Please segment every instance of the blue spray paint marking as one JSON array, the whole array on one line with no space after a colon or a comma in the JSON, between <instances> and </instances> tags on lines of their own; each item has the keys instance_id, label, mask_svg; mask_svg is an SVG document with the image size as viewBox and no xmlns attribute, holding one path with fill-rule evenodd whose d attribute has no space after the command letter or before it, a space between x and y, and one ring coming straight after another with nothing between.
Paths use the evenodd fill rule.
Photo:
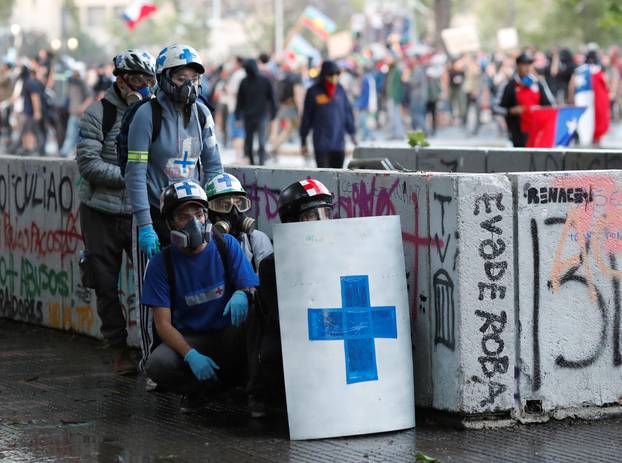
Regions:
<instances>
[{"instance_id":1,"label":"blue spray paint marking","mask_svg":"<svg viewBox=\"0 0 622 463\"><path fill-rule=\"evenodd\" d=\"M193 59L196 55L189 50L188 48L184 48L182 54L179 55L180 60L181 59L185 59L186 61L186 63L191 63Z\"/></svg>"},{"instance_id":2,"label":"blue spray paint marking","mask_svg":"<svg viewBox=\"0 0 622 463\"><path fill-rule=\"evenodd\" d=\"M176 188L178 190L185 190L186 195L192 195L193 189L193 185L189 184L188 182L184 182L184 183Z\"/></svg>"},{"instance_id":3,"label":"blue spray paint marking","mask_svg":"<svg viewBox=\"0 0 622 463\"><path fill-rule=\"evenodd\" d=\"M162 66L166 60L167 55L166 57L167 48L166 48L161 51L159 56L158 56L156 64L158 65L156 66Z\"/></svg>"},{"instance_id":4,"label":"blue spray paint marking","mask_svg":"<svg viewBox=\"0 0 622 463\"><path fill-rule=\"evenodd\" d=\"M309 341L343 340L344 344L346 367L346 378L347 384L376 380L378 379L374 338L388 338L397 339L396 306L385 306L371 307L370 302L368 275L359 276L341 276L341 284L342 308L330 308L324 309L308 308Z\"/></svg>"},{"instance_id":5,"label":"blue spray paint marking","mask_svg":"<svg viewBox=\"0 0 622 463\"><path fill-rule=\"evenodd\" d=\"M187 174L187 167L195 164L194 160L189 161L188 158L188 150L184 151L184 156L183 160L175 160L173 164L177 164L181 165L183 170L184 174Z\"/></svg>"},{"instance_id":6,"label":"blue spray paint marking","mask_svg":"<svg viewBox=\"0 0 622 463\"><path fill-rule=\"evenodd\" d=\"M230 178L227 174L223 174L223 175L218 181L218 183L225 183L226 187L230 188L232 185L231 176Z\"/></svg>"}]
</instances>

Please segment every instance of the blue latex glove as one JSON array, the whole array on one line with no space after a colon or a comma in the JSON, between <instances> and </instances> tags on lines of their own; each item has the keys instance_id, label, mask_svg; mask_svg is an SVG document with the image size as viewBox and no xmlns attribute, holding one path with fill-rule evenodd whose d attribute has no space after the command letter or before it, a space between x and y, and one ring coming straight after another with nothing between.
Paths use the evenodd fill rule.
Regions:
<instances>
[{"instance_id":1,"label":"blue latex glove","mask_svg":"<svg viewBox=\"0 0 622 463\"><path fill-rule=\"evenodd\" d=\"M216 371L220 367L209 357L201 354L196 349L192 349L185 355L184 359L189 365L194 374L200 381L213 380L217 379Z\"/></svg>"},{"instance_id":2,"label":"blue latex glove","mask_svg":"<svg viewBox=\"0 0 622 463\"><path fill-rule=\"evenodd\" d=\"M155 231L152 224L148 224L140 227L139 230L139 246L143 253L145 253L149 259L159 252L160 250L159 240Z\"/></svg>"},{"instance_id":3,"label":"blue latex glove","mask_svg":"<svg viewBox=\"0 0 622 463\"><path fill-rule=\"evenodd\" d=\"M231 312L231 321L234 326L239 327L247 319L248 311L248 300L247 296L245 292L240 290L236 290L225 307L223 314L225 316Z\"/></svg>"}]
</instances>

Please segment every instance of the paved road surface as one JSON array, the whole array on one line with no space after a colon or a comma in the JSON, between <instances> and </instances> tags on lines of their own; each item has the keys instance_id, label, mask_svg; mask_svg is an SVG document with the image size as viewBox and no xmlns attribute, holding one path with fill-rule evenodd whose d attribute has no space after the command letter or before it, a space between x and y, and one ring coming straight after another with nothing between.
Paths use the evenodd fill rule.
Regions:
<instances>
[{"instance_id":1,"label":"paved road surface","mask_svg":"<svg viewBox=\"0 0 622 463\"><path fill-rule=\"evenodd\" d=\"M302 442L289 442L285 415L278 415L265 421L249 419L241 399L231 396L215 400L206 411L193 415L183 415L178 412L179 398L172 394L145 392L143 378L114 378L107 351L101 350L97 341L86 337L0 319L0 462L203 462L233 463L254 462L414 462L417 451L445 462L530 462L605 462L618 463L622 461L622 419L599 422L553 423L498 430L462 431L434 426L420 419L416 430L359 437Z\"/></svg>"}]
</instances>

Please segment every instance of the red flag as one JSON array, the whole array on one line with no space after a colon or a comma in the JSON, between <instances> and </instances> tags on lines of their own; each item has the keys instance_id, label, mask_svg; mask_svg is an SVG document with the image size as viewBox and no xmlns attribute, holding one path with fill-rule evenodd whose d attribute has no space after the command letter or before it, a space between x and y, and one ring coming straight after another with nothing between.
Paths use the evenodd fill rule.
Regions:
<instances>
[{"instance_id":1,"label":"red flag","mask_svg":"<svg viewBox=\"0 0 622 463\"><path fill-rule=\"evenodd\" d=\"M541 147L553 147L554 145L557 120L557 109L550 107L540 107L536 108L530 108L529 120L528 137L526 147L532 148Z\"/></svg>"},{"instance_id":2,"label":"red flag","mask_svg":"<svg viewBox=\"0 0 622 463\"><path fill-rule=\"evenodd\" d=\"M595 118L593 142L597 144L600 140L608 131L610 123L610 110L609 93L602 67L599 71L591 75L594 94L594 104Z\"/></svg>"}]
</instances>

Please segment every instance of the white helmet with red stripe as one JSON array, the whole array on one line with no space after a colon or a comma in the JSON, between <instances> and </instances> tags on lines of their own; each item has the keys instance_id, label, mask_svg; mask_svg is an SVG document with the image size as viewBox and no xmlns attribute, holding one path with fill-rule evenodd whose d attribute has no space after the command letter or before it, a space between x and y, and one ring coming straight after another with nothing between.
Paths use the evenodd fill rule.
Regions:
<instances>
[{"instance_id":1,"label":"white helmet with red stripe","mask_svg":"<svg viewBox=\"0 0 622 463\"><path fill-rule=\"evenodd\" d=\"M278 201L278 209L280 218L283 223L300 221L300 217L301 213L315 209L326 209L332 212L333 204L333 196L323 183L315 179L306 179L294 183L283 189L280 193Z\"/></svg>"}]
</instances>

